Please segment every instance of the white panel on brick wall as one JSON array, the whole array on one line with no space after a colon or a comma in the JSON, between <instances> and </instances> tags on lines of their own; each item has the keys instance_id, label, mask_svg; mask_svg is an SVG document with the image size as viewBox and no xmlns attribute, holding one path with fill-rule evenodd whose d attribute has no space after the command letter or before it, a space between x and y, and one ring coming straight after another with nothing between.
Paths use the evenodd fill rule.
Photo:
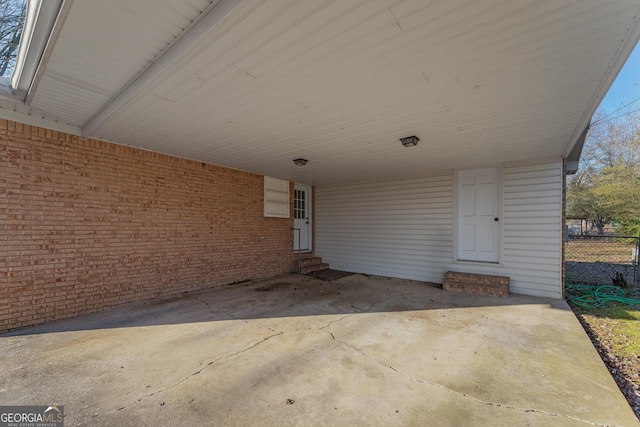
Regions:
<instances>
[{"instance_id":1,"label":"white panel on brick wall","mask_svg":"<svg viewBox=\"0 0 640 427\"><path fill-rule=\"evenodd\" d=\"M290 218L289 181L264 176L264 216L269 217Z\"/></svg>"},{"instance_id":2,"label":"white panel on brick wall","mask_svg":"<svg viewBox=\"0 0 640 427\"><path fill-rule=\"evenodd\" d=\"M503 192L502 197L503 225L502 236L503 258L501 264L470 262L453 262L454 223L453 172L423 178L361 184L325 186L316 186L316 253L335 269L442 283L443 275L449 270L472 273L508 276L511 280L510 290L514 293L561 299L562 203L562 162L558 160L523 165L505 164L503 168Z\"/></svg>"}]
</instances>

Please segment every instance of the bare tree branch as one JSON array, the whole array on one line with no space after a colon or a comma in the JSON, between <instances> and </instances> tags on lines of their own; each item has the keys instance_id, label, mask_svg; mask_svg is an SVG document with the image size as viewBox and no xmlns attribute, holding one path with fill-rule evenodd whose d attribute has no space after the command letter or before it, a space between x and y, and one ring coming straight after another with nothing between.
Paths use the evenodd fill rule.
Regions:
<instances>
[{"instance_id":1,"label":"bare tree branch","mask_svg":"<svg viewBox=\"0 0 640 427\"><path fill-rule=\"evenodd\" d=\"M607 118L602 111L595 112L593 123L586 140L581 160L580 171L567 181L567 216L584 219L593 220L597 228L601 231L606 223L613 221L617 222L622 230L635 235L640 231L640 203L638 197L640 193L640 111L636 111L632 106L626 105L612 118Z\"/></svg>"},{"instance_id":2,"label":"bare tree branch","mask_svg":"<svg viewBox=\"0 0 640 427\"><path fill-rule=\"evenodd\" d=\"M0 0L0 10L2 14L0 17L0 76L6 77L10 77L15 67L18 47L22 31L26 13L26 0Z\"/></svg>"}]
</instances>

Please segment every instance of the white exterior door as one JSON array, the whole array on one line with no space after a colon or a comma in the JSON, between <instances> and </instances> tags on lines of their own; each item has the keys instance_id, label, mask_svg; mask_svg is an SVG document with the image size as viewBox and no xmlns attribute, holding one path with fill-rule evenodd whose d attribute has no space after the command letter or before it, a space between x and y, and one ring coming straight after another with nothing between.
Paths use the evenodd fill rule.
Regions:
<instances>
[{"instance_id":1,"label":"white exterior door","mask_svg":"<svg viewBox=\"0 0 640 427\"><path fill-rule=\"evenodd\" d=\"M295 184L294 191L294 251L311 251L311 223L311 188L308 186L299 184Z\"/></svg>"},{"instance_id":2,"label":"white exterior door","mask_svg":"<svg viewBox=\"0 0 640 427\"><path fill-rule=\"evenodd\" d=\"M500 259L500 207L499 198L500 184L498 168L485 168L481 169L458 171L457 180L457 259L462 260L498 263Z\"/></svg>"}]
</instances>

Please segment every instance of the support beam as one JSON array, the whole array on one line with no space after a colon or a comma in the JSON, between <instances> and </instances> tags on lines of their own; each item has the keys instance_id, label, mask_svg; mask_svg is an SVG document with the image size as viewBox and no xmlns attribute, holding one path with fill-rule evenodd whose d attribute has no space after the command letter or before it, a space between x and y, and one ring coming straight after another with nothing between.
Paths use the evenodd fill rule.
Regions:
<instances>
[{"instance_id":1,"label":"support beam","mask_svg":"<svg viewBox=\"0 0 640 427\"><path fill-rule=\"evenodd\" d=\"M134 96L163 72L173 63L183 55L196 43L215 28L217 24L233 10L243 0L222 0L212 3L210 7L201 14L201 18L193 23L191 27L186 29L182 36L166 49L161 55L130 83L117 94L97 113L82 126L83 136L97 136L93 134L100 125L110 117L129 101Z\"/></svg>"}]
</instances>

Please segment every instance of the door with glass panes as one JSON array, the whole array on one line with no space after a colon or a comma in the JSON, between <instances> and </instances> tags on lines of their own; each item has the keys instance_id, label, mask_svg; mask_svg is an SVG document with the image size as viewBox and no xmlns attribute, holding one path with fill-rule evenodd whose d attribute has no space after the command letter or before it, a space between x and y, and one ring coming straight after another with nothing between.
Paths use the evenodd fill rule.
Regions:
<instances>
[{"instance_id":1,"label":"door with glass panes","mask_svg":"<svg viewBox=\"0 0 640 427\"><path fill-rule=\"evenodd\" d=\"M295 183L294 192L294 251L311 251L311 188L308 186Z\"/></svg>"}]
</instances>

